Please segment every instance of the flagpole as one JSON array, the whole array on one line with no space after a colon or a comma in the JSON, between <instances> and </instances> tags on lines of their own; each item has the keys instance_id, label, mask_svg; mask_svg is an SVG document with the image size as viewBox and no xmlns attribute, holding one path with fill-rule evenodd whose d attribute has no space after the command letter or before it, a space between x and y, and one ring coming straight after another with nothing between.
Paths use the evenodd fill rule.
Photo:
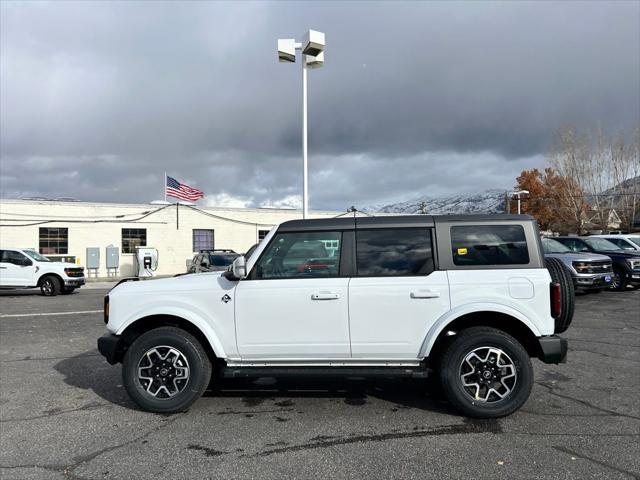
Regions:
<instances>
[{"instance_id":1,"label":"flagpole","mask_svg":"<svg viewBox=\"0 0 640 480\"><path fill-rule=\"evenodd\" d=\"M163 188L164 192L164 201L167 202L166 184L167 182L167 173L165 170L164 175L164 184Z\"/></svg>"}]
</instances>

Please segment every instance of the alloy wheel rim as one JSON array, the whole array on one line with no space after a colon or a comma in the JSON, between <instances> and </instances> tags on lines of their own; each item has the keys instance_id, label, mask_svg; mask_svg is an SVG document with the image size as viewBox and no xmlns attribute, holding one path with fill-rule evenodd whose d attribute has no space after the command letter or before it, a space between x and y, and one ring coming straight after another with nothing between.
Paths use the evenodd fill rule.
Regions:
<instances>
[{"instance_id":1,"label":"alloy wheel rim","mask_svg":"<svg viewBox=\"0 0 640 480\"><path fill-rule=\"evenodd\" d=\"M620 274L615 272L614 272L612 280L611 287L615 289L619 288L621 280L620 279Z\"/></svg>"},{"instance_id":2,"label":"alloy wheel rim","mask_svg":"<svg viewBox=\"0 0 640 480\"><path fill-rule=\"evenodd\" d=\"M48 280L48 279L43 282L43 289L46 294L50 294L52 291L52 284L51 280Z\"/></svg>"},{"instance_id":3,"label":"alloy wheel rim","mask_svg":"<svg viewBox=\"0 0 640 480\"><path fill-rule=\"evenodd\" d=\"M495 403L503 400L511 395L515 388L517 381L517 371L514 361L502 349L488 346L483 346L474 349L465 356L460 364L459 373L462 386L465 393L475 401L485 403Z\"/></svg>"},{"instance_id":4,"label":"alloy wheel rim","mask_svg":"<svg viewBox=\"0 0 640 480\"><path fill-rule=\"evenodd\" d=\"M146 351L142 356L138 364L138 381L147 394L158 399L168 399L174 397L184 390L188 382L190 374L190 369L186 356L180 351L174 347L163 345L152 348Z\"/></svg>"}]
</instances>

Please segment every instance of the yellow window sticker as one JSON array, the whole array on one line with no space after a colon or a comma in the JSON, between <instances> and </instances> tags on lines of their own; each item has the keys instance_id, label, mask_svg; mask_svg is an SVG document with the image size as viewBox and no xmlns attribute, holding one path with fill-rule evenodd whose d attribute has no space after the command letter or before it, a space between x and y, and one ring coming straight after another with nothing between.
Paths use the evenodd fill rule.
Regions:
<instances>
[{"instance_id":1,"label":"yellow window sticker","mask_svg":"<svg viewBox=\"0 0 640 480\"><path fill-rule=\"evenodd\" d=\"M457 254L460 255L466 255L467 253L467 248L458 248L457 250Z\"/></svg>"}]
</instances>

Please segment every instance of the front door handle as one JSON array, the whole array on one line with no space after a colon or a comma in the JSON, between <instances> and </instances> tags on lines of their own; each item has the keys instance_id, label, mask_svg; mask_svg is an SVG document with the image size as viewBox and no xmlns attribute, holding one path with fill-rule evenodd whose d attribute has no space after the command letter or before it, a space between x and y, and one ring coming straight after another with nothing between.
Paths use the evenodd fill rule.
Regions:
<instances>
[{"instance_id":1,"label":"front door handle","mask_svg":"<svg viewBox=\"0 0 640 480\"><path fill-rule=\"evenodd\" d=\"M336 300L340 298L340 294L333 292L316 292L311 295L312 300Z\"/></svg>"},{"instance_id":2,"label":"front door handle","mask_svg":"<svg viewBox=\"0 0 640 480\"><path fill-rule=\"evenodd\" d=\"M440 292L438 292L427 290L416 290L418 291L413 291L410 293L410 297L416 299L421 299L436 298L440 297Z\"/></svg>"}]
</instances>

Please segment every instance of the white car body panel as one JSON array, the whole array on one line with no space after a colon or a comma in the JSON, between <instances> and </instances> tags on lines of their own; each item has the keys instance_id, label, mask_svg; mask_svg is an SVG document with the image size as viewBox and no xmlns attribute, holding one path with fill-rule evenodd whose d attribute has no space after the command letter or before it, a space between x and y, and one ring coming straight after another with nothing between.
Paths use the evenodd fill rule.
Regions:
<instances>
[{"instance_id":1,"label":"white car body panel","mask_svg":"<svg viewBox=\"0 0 640 480\"><path fill-rule=\"evenodd\" d=\"M215 354L221 358L238 356L235 339L234 304L233 298L236 283L228 281L217 272L212 272L162 279L127 282L117 286L109 293L110 301L110 316L107 330L119 336L131 325L142 318L154 315L172 315L191 322L207 337ZM225 302L221 299L228 294L232 301Z\"/></svg>"},{"instance_id":2,"label":"white car body panel","mask_svg":"<svg viewBox=\"0 0 640 480\"><path fill-rule=\"evenodd\" d=\"M291 359L326 358L350 358L349 329L348 278L308 278L306 279L281 279L247 280L238 282L235 299L237 344L240 355L243 359L262 359L266 358Z\"/></svg>"},{"instance_id":3,"label":"white car body panel","mask_svg":"<svg viewBox=\"0 0 640 480\"><path fill-rule=\"evenodd\" d=\"M446 271L435 271L426 276L394 277L353 277L349 285L349 313L352 355L354 359L370 358L401 359L416 359L425 335L435 321L450 310L449 289Z\"/></svg>"}]
</instances>

